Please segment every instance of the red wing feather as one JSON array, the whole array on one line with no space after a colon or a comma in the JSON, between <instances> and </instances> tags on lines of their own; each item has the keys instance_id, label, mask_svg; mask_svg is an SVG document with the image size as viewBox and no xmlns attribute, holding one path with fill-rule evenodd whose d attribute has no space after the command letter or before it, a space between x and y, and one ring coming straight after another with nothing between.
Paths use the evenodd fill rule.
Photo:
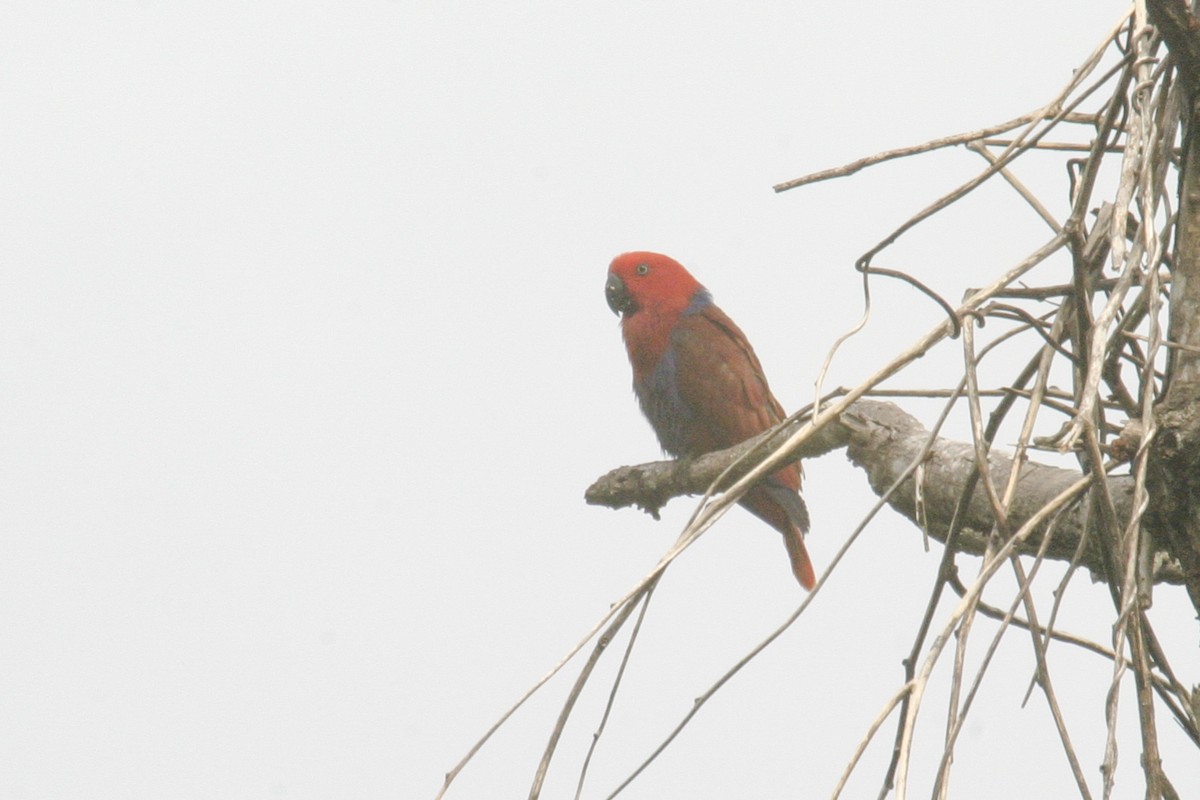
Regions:
<instances>
[{"instance_id":1,"label":"red wing feather","mask_svg":"<svg viewBox=\"0 0 1200 800\"><path fill-rule=\"evenodd\" d=\"M681 317L672 336L671 345L674 350L677 386L681 398L694 414L698 423L689 453L693 455L729 447L765 431L785 418L781 407L771 394L760 364L745 336L732 320L713 304L697 312Z\"/></svg>"},{"instance_id":2,"label":"red wing feather","mask_svg":"<svg viewBox=\"0 0 1200 800\"><path fill-rule=\"evenodd\" d=\"M680 318L671 341L676 361L677 383L681 400L694 412L694 427L689 436L688 454L695 455L732 446L765 431L787 417L771 392L759 361L744 334L729 317L713 304ZM801 472L798 462L782 468L751 489L742 499L741 504L782 534L795 577L807 589L814 587L815 575L802 538L809 525L807 509L799 493Z\"/></svg>"}]
</instances>

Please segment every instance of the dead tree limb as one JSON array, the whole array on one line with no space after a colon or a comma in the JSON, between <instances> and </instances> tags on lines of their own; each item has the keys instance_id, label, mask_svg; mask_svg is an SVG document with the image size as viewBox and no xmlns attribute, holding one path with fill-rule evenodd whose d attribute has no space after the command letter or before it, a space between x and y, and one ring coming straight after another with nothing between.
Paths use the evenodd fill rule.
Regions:
<instances>
[{"instance_id":1,"label":"dead tree limb","mask_svg":"<svg viewBox=\"0 0 1200 800\"><path fill-rule=\"evenodd\" d=\"M872 489L881 495L925 448L930 432L917 420L892 403L860 399L835 424L826 427L806 443L799 455L808 459L844 447L851 462L863 470ZM614 469L591 485L584 496L588 503L615 508L636 506L654 514L673 496L703 494L724 471L752 450L769 453L775 444L785 441L794 428L785 428L773 434L691 460L656 462ZM924 465L922 485L928 534L944 543L956 503L972 473L976 458L971 444L937 438ZM1052 498L1080 478L1080 472L1027 461L1021 468L1017 494L1009 511L1009 524L1016 529ZM984 552L994 520L987 494L977 484L955 545L960 552L978 556ZM1086 496L1058 519L1045 556L1060 560L1072 560L1088 532L1087 511L1089 505ZM1128 514L1134 480L1128 476L1110 476L1107 487L1120 514ZM889 501L893 508L911 520L916 520L915 486L911 477ZM1107 580L1102 552L1090 536L1084 544L1080 561L1098 580ZM1177 584L1183 579L1177 563L1159 557L1154 580ZM1013 465L1010 458L996 453L989 454L989 468L996 482L1005 481ZM762 458L748 458L728 473L717 491L749 471ZM1032 555L1040 549L1044 530L1026 540L1021 552Z\"/></svg>"}]
</instances>

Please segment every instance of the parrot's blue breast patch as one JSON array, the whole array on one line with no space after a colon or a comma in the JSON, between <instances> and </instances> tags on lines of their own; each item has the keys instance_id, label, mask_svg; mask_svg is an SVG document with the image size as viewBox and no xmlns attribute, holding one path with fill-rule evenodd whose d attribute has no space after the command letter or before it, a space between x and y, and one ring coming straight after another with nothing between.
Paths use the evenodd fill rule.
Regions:
<instances>
[{"instance_id":1,"label":"parrot's blue breast patch","mask_svg":"<svg viewBox=\"0 0 1200 800\"><path fill-rule=\"evenodd\" d=\"M678 375L674 345L668 345L660 361L644 382L634 384L634 388L642 410L656 433L663 450L673 457L696 454L689 452L689 434L694 432L697 422L695 413L683 400L679 392ZM712 295L701 287L693 295L687 308L682 312L682 316L689 316L700 312L713 304Z\"/></svg>"},{"instance_id":2,"label":"parrot's blue breast patch","mask_svg":"<svg viewBox=\"0 0 1200 800\"><path fill-rule=\"evenodd\" d=\"M693 315L712 305L713 301L711 294L705 288L700 288L694 293L688 306L683 312L683 316Z\"/></svg>"},{"instance_id":3,"label":"parrot's blue breast patch","mask_svg":"<svg viewBox=\"0 0 1200 800\"><path fill-rule=\"evenodd\" d=\"M688 433L695 421L694 413L683 401L679 393L674 349L669 346L658 365L643 384L634 387L642 410L656 433L663 450L674 457L686 454Z\"/></svg>"}]
</instances>

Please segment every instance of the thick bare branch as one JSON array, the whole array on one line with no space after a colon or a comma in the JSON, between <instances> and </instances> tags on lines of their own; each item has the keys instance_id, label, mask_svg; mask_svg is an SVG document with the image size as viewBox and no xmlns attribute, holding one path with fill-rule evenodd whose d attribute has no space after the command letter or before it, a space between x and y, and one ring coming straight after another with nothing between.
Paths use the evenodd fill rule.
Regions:
<instances>
[{"instance_id":1,"label":"thick bare branch","mask_svg":"<svg viewBox=\"0 0 1200 800\"><path fill-rule=\"evenodd\" d=\"M1187 0L1147 0L1146 6L1150 21L1156 27L1175 59L1180 73L1193 90L1200 85L1200 21L1190 10Z\"/></svg>"},{"instance_id":2,"label":"thick bare branch","mask_svg":"<svg viewBox=\"0 0 1200 800\"><path fill-rule=\"evenodd\" d=\"M873 490L881 495L924 449L930 432L917 420L892 403L860 399L833 425L827 426L802 449L801 457L813 457L845 446L850 460L864 471ZM667 461L617 468L599 479L586 492L587 503L615 508L638 506L654 513L673 496L704 493L724 470L756 446L768 453L774 444L785 441L792 429L786 428L770 436L688 461ZM938 438L923 469L923 502L929 534L944 542L953 510L976 462L972 445ZM1077 471L1028 462L1021 466L1016 493L1009 512L1010 525L1017 528L1081 476ZM975 555L983 555L994 520L989 499L979 486L965 509L964 527L955 544L960 551ZM1058 520L1045 556L1068 561L1074 557L1086 530L1086 501L1069 508ZM1134 481L1128 476L1109 477L1108 487L1119 512L1127 515ZM891 499L891 506L910 519L916 519L916 491L911 477ZM1085 544L1080 562L1100 579L1106 579L1104 561L1096 547ZM1004 484L1013 465L1010 458L991 452L987 459L994 482ZM1156 574L1157 581L1177 583L1181 577L1173 563L1162 563ZM1033 555L1041 546L1041 530L1027 540L1020 552ZM737 474L748 472L757 460L748 458ZM730 475L725 482L731 484L737 475Z\"/></svg>"},{"instance_id":3,"label":"thick bare branch","mask_svg":"<svg viewBox=\"0 0 1200 800\"><path fill-rule=\"evenodd\" d=\"M1155 408L1156 435L1152 444L1148 482L1153 502L1148 515L1154 527L1183 568L1186 586L1194 606L1200 610L1200 479L1196 473L1200 460L1200 267L1200 131L1200 23L1181 0L1157 0L1147 4L1149 15L1163 37L1189 90L1182 115L1185 130L1174 255L1172 259L1168 340L1177 345L1169 351L1168 381L1164 399Z\"/></svg>"}]
</instances>

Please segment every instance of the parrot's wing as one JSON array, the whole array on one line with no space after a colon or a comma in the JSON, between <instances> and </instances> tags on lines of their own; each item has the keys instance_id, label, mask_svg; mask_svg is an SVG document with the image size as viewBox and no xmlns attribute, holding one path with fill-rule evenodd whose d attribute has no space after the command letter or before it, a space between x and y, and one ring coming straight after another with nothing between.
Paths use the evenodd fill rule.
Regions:
<instances>
[{"instance_id":1,"label":"parrot's wing","mask_svg":"<svg viewBox=\"0 0 1200 800\"><path fill-rule=\"evenodd\" d=\"M759 434L783 420L786 415L771 393L760 364L744 334L718 307L710 305L698 312L682 317L672 338L680 401L691 410L694 453L726 448ZM796 579L807 589L814 587L815 575L803 538L809 527L809 517L806 506L800 494L801 470L797 461L766 477L741 499L741 504L782 533Z\"/></svg>"},{"instance_id":2,"label":"parrot's wing","mask_svg":"<svg viewBox=\"0 0 1200 800\"><path fill-rule=\"evenodd\" d=\"M688 452L695 454L726 448L759 434L783 420L786 415L771 393L759 361L743 332L727 315L713 304L698 311L681 317L671 337L676 383L680 399L691 413L694 433Z\"/></svg>"}]
</instances>

